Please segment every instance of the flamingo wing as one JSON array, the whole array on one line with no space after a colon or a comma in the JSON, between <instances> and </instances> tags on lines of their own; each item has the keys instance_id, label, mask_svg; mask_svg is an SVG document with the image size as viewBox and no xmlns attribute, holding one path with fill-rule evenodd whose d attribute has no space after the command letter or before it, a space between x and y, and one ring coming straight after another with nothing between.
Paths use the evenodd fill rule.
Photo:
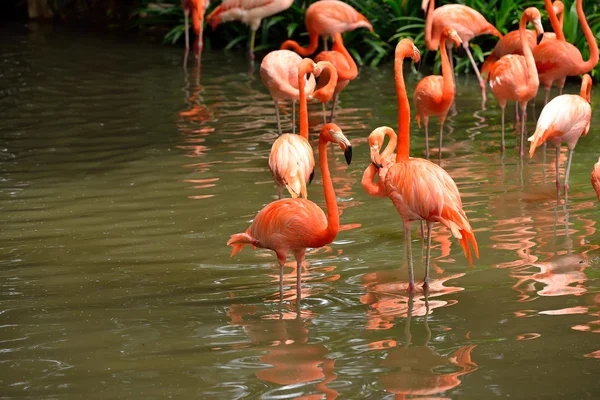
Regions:
<instances>
[{"instance_id":1,"label":"flamingo wing","mask_svg":"<svg viewBox=\"0 0 600 400\"><path fill-rule=\"evenodd\" d=\"M491 34L501 38L502 36L498 30L485 19L482 14L470 7L459 4L449 4L439 7L434 10L432 21L432 36L438 44L444 27L448 26L454 28L464 43L468 42L474 37L483 34Z\"/></svg>"},{"instance_id":2,"label":"flamingo wing","mask_svg":"<svg viewBox=\"0 0 600 400\"><path fill-rule=\"evenodd\" d=\"M260 73L262 82L268 89L273 99L277 101L286 99L299 100L298 71L298 65L302 59L297 53L287 50L275 50L266 55L261 64ZM311 73L309 79L305 81L305 90L308 96L312 93L315 87L315 78Z\"/></svg>"},{"instance_id":3,"label":"flamingo wing","mask_svg":"<svg viewBox=\"0 0 600 400\"><path fill-rule=\"evenodd\" d=\"M502 57L497 62L493 64L490 70L490 76L489 85L497 98L507 100L517 100L521 98L523 94L527 92L528 73L527 66L524 56L520 55L514 55L510 54Z\"/></svg>"},{"instance_id":4,"label":"flamingo wing","mask_svg":"<svg viewBox=\"0 0 600 400\"><path fill-rule=\"evenodd\" d=\"M336 33L342 33L363 27L372 31L373 29L366 17L358 12L351 6L341 1L335 0L321 0L311 5L307 10L305 18L307 29L309 32L314 32L320 35L332 36Z\"/></svg>"},{"instance_id":5,"label":"flamingo wing","mask_svg":"<svg viewBox=\"0 0 600 400\"><path fill-rule=\"evenodd\" d=\"M413 98L419 117L424 116L430 116L437 115L448 110L441 109L443 105L443 77L438 75L430 75L420 80L415 89Z\"/></svg>"}]
</instances>

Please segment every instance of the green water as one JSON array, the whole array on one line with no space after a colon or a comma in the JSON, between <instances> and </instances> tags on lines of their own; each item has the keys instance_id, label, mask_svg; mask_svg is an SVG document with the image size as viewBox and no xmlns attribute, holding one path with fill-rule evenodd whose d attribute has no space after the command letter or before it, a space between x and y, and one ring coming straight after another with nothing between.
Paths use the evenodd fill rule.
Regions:
<instances>
[{"instance_id":1,"label":"green water","mask_svg":"<svg viewBox=\"0 0 600 400\"><path fill-rule=\"evenodd\" d=\"M507 153L500 157L500 112L492 93L483 111L475 79L458 76L457 114L448 118L441 164L457 182L482 255L471 270L456 240L438 223L433 232L431 292L407 295L400 218L389 200L366 196L359 183L369 162L366 136L378 125L396 126L396 105L391 63L376 70L363 68L342 94L337 122L354 146L354 160L347 167L339 148L329 153L330 166L345 228L331 245L308 252L300 303L296 300L294 262L285 267L283 299L280 303L277 260L271 251L246 249L229 259L228 236L245 230L258 210L277 196L266 162L276 131L273 104L259 77L242 55L205 52L201 71L191 61L184 71L180 49L142 44L111 37L56 32L31 34L5 29L0 37L0 250L0 398L196 398L219 399L250 398L427 398L480 399L496 397L593 399L600 397L600 206L589 181L592 167L600 155L600 113L594 112L591 132L576 146L568 203L556 197L553 148L519 162L512 112L507 112ZM424 156L424 133L412 122L412 156ZM311 137L314 145L322 122L319 105L309 107ZM412 241L417 282L425 275L417 231ZM310 199L325 207L319 171L309 189ZM437 161L437 120L432 120L431 155ZM282 108L284 130L290 131L291 108ZM600 106L600 87L595 86L592 107ZM408 89L412 91L420 76L409 74ZM539 92L536 114L542 110L543 93ZM566 93L578 92L575 80L566 89Z\"/></svg>"}]
</instances>

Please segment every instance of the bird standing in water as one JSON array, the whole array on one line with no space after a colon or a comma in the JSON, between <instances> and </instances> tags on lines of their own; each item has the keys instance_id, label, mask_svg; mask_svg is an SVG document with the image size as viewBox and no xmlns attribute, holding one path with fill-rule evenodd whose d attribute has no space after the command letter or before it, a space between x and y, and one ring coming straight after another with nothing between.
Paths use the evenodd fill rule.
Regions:
<instances>
[{"instance_id":1,"label":"bird standing in water","mask_svg":"<svg viewBox=\"0 0 600 400\"><path fill-rule=\"evenodd\" d=\"M426 158L429 158L428 128L429 116L437 116L439 119L440 128L439 147L439 154L441 160L443 127L446 116L454 99L455 93L455 88L453 76L446 49L446 43L449 38L457 47L462 43L461 39L453 28L447 27L442 31L440 47L442 67L442 76L438 75L430 75L420 80L415 89L414 94L414 103L417 110L416 120L421 128L421 117L425 127Z\"/></svg>"},{"instance_id":2,"label":"bird standing in water","mask_svg":"<svg viewBox=\"0 0 600 400\"><path fill-rule=\"evenodd\" d=\"M248 25L251 30L251 35L249 53L250 60L254 60L254 52L255 34L261 23L262 19L273 15L288 9L292 4L294 0L224 0L221 5L214 9L207 17L207 21L211 26L214 31L219 23L233 21L240 21Z\"/></svg>"},{"instance_id":3,"label":"bird standing in water","mask_svg":"<svg viewBox=\"0 0 600 400\"><path fill-rule=\"evenodd\" d=\"M352 154L352 149L350 143L336 124L325 124L321 130L319 140L319 160L325 195L327 214L313 202L303 198L281 199L268 204L257 214L249 228L245 232L232 235L227 244L233 247L231 256L235 255L247 244L261 248L271 249L276 253L280 269L280 280L283 281L283 268L289 252L293 253L297 263L297 291L300 295L302 265L307 248L319 248L333 242L339 230L339 216L337 202L328 166L327 155L327 149L328 143L337 143L344 152L346 161L350 165Z\"/></svg>"},{"instance_id":4,"label":"bird standing in water","mask_svg":"<svg viewBox=\"0 0 600 400\"><path fill-rule=\"evenodd\" d=\"M590 75L585 74L582 79L580 95L560 95L551 100L543 109L538 120L535 133L528 139L531 143L530 150L530 158L535 153L535 149L546 141L553 143L556 148L556 181L557 189L560 190L559 160L561 143L566 142L569 149L569 155L565 177L564 187L565 195L568 191L569 187L568 183L573 152L579 138L586 135L590 129L591 119L591 91L592 81Z\"/></svg>"},{"instance_id":5,"label":"bird standing in water","mask_svg":"<svg viewBox=\"0 0 600 400\"><path fill-rule=\"evenodd\" d=\"M458 240L471 265L472 257L470 242L477 258L479 256L478 249L474 234L462 206L462 202L456 184L444 169L428 160L409 157L410 149L410 107L403 78L402 65L404 58L409 57L415 62L420 61L420 53L410 39L403 39L397 44L395 52L395 79L398 104L399 133L396 162L390 166L385 177L385 191L399 213L404 225L404 237L409 267L409 280L408 289L411 293L414 289L414 279L412 253L410 234L413 222L417 220L424 220L427 224L427 242L426 269L424 287L428 289L431 239L431 230L433 222L439 222L446 226ZM383 166L378 151L371 151L372 163L379 167ZM379 131L394 131L388 127L379 127Z\"/></svg>"},{"instance_id":6,"label":"bird standing in water","mask_svg":"<svg viewBox=\"0 0 600 400\"><path fill-rule=\"evenodd\" d=\"M196 40L194 48L194 52L199 56L202 52L203 46L203 24L205 12L209 5L209 0L182 0L181 5L184 13L185 27L186 56L190 48L189 39L189 19L191 15L192 25L196 36Z\"/></svg>"},{"instance_id":7,"label":"bird standing in water","mask_svg":"<svg viewBox=\"0 0 600 400\"><path fill-rule=\"evenodd\" d=\"M287 40L282 44L281 49L291 49L305 57L312 55L317 50L318 44L319 36L324 36L324 49L327 50L326 39L329 36L335 38L335 34L350 31L359 28L366 28L373 32L373 29L367 18L354 9L353 7L339 0L322 0L313 3L308 8L305 15L305 23L309 36L309 45L305 48L301 47L298 43L292 40Z\"/></svg>"}]
</instances>

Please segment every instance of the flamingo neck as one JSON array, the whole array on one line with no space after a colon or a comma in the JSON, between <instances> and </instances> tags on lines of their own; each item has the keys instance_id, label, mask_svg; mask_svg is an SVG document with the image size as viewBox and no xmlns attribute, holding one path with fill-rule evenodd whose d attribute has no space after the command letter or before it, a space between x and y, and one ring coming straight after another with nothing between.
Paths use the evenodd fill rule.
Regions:
<instances>
[{"instance_id":1,"label":"flamingo neck","mask_svg":"<svg viewBox=\"0 0 600 400\"><path fill-rule=\"evenodd\" d=\"M324 86L313 92L312 97L318 99L322 103L326 103L333 97L338 81L338 75L337 71L334 66L330 62L326 61L321 61L316 64L324 71L327 71L327 75L329 78ZM321 73L321 77L324 77L323 73Z\"/></svg>"},{"instance_id":2,"label":"flamingo neck","mask_svg":"<svg viewBox=\"0 0 600 400\"><path fill-rule=\"evenodd\" d=\"M403 76L403 66L404 54L399 54L397 50L395 57L394 67L396 91L398 106L398 112L399 144L396 158L396 162L408 160L410 151L410 108Z\"/></svg>"},{"instance_id":3,"label":"flamingo neck","mask_svg":"<svg viewBox=\"0 0 600 400\"><path fill-rule=\"evenodd\" d=\"M391 129L387 129L385 133L389 137L389 141L388 144L385 149L381 154L381 159L385 161L386 157L393 153L396 148L397 144L397 136L395 132Z\"/></svg>"},{"instance_id":4,"label":"flamingo neck","mask_svg":"<svg viewBox=\"0 0 600 400\"><path fill-rule=\"evenodd\" d=\"M355 79L358 74L358 69L356 64L351 56L345 47L343 43L342 35L340 33L336 33L334 37L334 41L332 49L342 54L346 60L348 64L349 68L343 71L338 71L338 80L351 80Z\"/></svg>"},{"instance_id":5,"label":"flamingo neck","mask_svg":"<svg viewBox=\"0 0 600 400\"><path fill-rule=\"evenodd\" d=\"M427 48L431 50L435 49L437 44L432 42L432 35L433 15L435 8L435 0L429 0L428 8L427 13L425 25L425 41Z\"/></svg>"},{"instance_id":6,"label":"flamingo neck","mask_svg":"<svg viewBox=\"0 0 600 400\"><path fill-rule=\"evenodd\" d=\"M562 41L566 41L562 27L562 23L558 19L555 13L553 5L551 0L544 0L545 8L548 14L549 19L552 26L552 28L556 35L556 39ZM565 13L561 13L561 21L563 17L562 15Z\"/></svg>"},{"instance_id":7,"label":"flamingo neck","mask_svg":"<svg viewBox=\"0 0 600 400\"><path fill-rule=\"evenodd\" d=\"M590 76L586 74L583 78L580 92L580 96L583 97L589 104L591 101L591 88L592 84Z\"/></svg>"},{"instance_id":8,"label":"flamingo neck","mask_svg":"<svg viewBox=\"0 0 600 400\"><path fill-rule=\"evenodd\" d=\"M539 79L535 63L530 46L529 42L526 37L526 27L528 20L528 16L524 13L520 21L519 30L522 47L523 55L525 58L528 73L528 77L527 84L530 91L536 91L539 86Z\"/></svg>"},{"instance_id":9,"label":"flamingo neck","mask_svg":"<svg viewBox=\"0 0 600 400\"><path fill-rule=\"evenodd\" d=\"M441 57L442 63L443 91L443 97L445 101L451 101L454 97L455 93L454 80L452 75L453 73L450 64L446 46L447 41L448 37L446 35L442 35L440 46Z\"/></svg>"},{"instance_id":10,"label":"flamingo neck","mask_svg":"<svg viewBox=\"0 0 600 400\"><path fill-rule=\"evenodd\" d=\"M378 197L387 197L385 190L385 186L383 181L380 178L377 184L374 182L375 178L378 174L378 170L372 162L364 172L361 180L361 184L366 193L371 196Z\"/></svg>"},{"instance_id":11,"label":"flamingo neck","mask_svg":"<svg viewBox=\"0 0 600 400\"><path fill-rule=\"evenodd\" d=\"M599 51L598 46L593 33L590 28L584 13L582 4L582 0L576 0L576 7L578 18L587 41L590 48L590 58L585 62L581 66L580 73L590 72L598 63L599 59Z\"/></svg>"},{"instance_id":12,"label":"flamingo neck","mask_svg":"<svg viewBox=\"0 0 600 400\"><path fill-rule=\"evenodd\" d=\"M298 82L299 94L300 114L299 118L300 126L299 134L308 141L309 137L308 126L308 119L307 102L305 88L305 77L308 71L308 67L307 69L302 63L298 70Z\"/></svg>"},{"instance_id":13,"label":"flamingo neck","mask_svg":"<svg viewBox=\"0 0 600 400\"><path fill-rule=\"evenodd\" d=\"M327 220L328 222L326 230L322 238L319 238L323 241L323 245L332 242L339 230L339 216L336 198L328 166L327 149L328 141L321 136L319 143L319 156L320 168L322 175L327 213Z\"/></svg>"},{"instance_id":14,"label":"flamingo neck","mask_svg":"<svg viewBox=\"0 0 600 400\"><path fill-rule=\"evenodd\" d=\"M309 44L307 48L301 47L296 41L290 40L285 41L282 45L280 49L284 50L287 49L291 49L300 55L304 57L310 56L317 50L318 44L319 35L317 34L309 33Z\"/></svg>"}]
</instances>

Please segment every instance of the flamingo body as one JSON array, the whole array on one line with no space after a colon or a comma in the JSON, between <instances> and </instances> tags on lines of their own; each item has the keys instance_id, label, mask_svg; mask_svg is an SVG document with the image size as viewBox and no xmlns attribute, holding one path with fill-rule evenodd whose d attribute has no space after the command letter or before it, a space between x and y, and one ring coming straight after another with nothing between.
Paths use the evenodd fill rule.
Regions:
<instances>
[{"instance_id":1,"label":"flamingo body","mask_svg":"<svg viewBox=\"0 0 600 400\"><path fill-rule=\"evenodd\" d=\"M275 141L272 146L269 158L269 168L278 187L279 188L285 186L293 198L300 196L307 198L307 184L310 180L314 170L315 161L312 148L308 141L302 136L294 134L284 134Z\"/></svg>"},{"instance_id":2,"label":"flamingo body","mask_svg":"<svg viewBox=\"0 0 600 400\"><path fill-rule=\"evenodd\" d=\"M189 49L189 41L188 18L191 17L193 29L196 35L196 39L194 47L195 52L201 53L203 46L203 28L204 14L210 3L210 0L182 0L181 5L184 12L185 21L186 49Z\"/></svg>"},{"instance_id":3,"label":"flamingo body","mask_svg":"<svg viewBox=\"0 0 600 400\"><path fill-rule=\"evenodd\" d=\"M592 185L596 193L599 200L600 202L600 157L598 161L594 166L594 168L591 175L591 179Z\"/></svg>"}]
</instances>

